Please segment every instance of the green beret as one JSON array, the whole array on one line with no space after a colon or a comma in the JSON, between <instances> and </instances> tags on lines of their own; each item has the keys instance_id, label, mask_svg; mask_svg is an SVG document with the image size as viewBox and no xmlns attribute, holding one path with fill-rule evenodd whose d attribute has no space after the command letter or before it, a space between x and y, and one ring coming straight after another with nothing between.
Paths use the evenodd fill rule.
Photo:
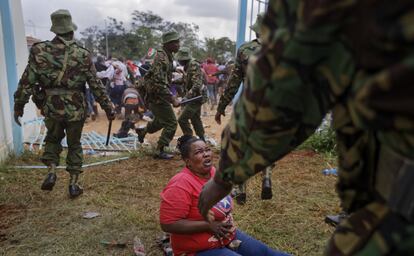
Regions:
<instances>
[{"instance_id":1,"label":"green beret","mask_svg":"<svg viewBox=\"0 0 414 256\"><path fill-rule=\"evenodd\" d=\"M178 32L174 30L169 30L171 31L165 32L162 36L162 43L165 44L172 41L179 40L180 40L180 36Z\"/></svg>"},{"instance_id":2,"label":"green beret","mask_svg":"<svg viewBox=\"0 0 414 256\"><path fill-rule=\"evenodd\" d=\"M259 33L260 31L260 27L261 27L264 16L264 13L259 13L257 16L256 20L254 24L250 26L250 30L251 28L254 32Z\"/></svg>"},{"instance_id":3,"label":"green beret","mask_svg":"<svg viewBox=\"0 0 414 256\"><path fill-rule=\"evenodd\" d=\"M187 47L181 47L179 51L177 52L175 56L178 61L182 61L189 60L192 58L190 49Z\"/></svg>"},{"instance_id":4,"label":"green beret","mask_svg":"<svg viewBox=\"0 0 414 256\"><path fill-rule=\"evenodd\" d=\"M69 32L77 30L77 26L72 22L72 18L70 13L68 10L60 9L51 14L52 27L51 27L50 31L54 32L56 34L64 34Z\"/></svg>"}]
</instances>

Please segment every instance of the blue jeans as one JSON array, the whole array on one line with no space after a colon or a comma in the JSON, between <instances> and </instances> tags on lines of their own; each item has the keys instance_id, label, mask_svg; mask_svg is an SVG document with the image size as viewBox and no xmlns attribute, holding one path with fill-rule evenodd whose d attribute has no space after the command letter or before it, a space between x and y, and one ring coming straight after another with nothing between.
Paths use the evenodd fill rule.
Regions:
<instances>
[{"instance_id":1,"label":"blue jeans","mask_svg":"<svg viewBox=\"0 0 414 256\"><path fill-rule=\"evenodd\" d=\"M236 239L241 240L242 242L239 247L236 251L234 251L225 247L224 248L220 248L203 251L196 253L196 256L236 256L240 255L245 256L285 256L290 255L283 252L276 251L270 248L263 243L257 240L238 230L236 230Z\"/></svg>"}]
</instances>

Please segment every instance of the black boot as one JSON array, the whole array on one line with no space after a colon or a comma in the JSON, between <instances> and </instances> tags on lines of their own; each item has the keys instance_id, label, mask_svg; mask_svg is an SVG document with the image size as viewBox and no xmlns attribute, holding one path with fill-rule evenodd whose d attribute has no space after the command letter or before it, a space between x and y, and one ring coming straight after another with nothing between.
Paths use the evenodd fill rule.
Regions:
<instances>
[{"instance_id":1,"label":"black boot","mask_svg":"<svg viewBox=\"0 0 414 256\"><path fill-rule=\"evenodd\" d=\"M49 172L47 176L43 182L40 189L49 191L53 190L53 188L56 182L57 178L56 173L55 175L56 164L52 163L49 163Z\"/></svg>"},{"instance_id":2,"label":"black boot","mask_svg":"<svg viewBox=\"0 0 414 256\"><path fill-rule=\"evenodd\" d=\"M69 194L71 198L75 198L82 194L83 193L83 189L78 185L76 184L73 184L69 185Z\"/></svg>"},{"instance_id":3,"label":"black boot","mask_svg":"<svg viewBox=\"0 0 414 256\"><path fill-rule=\"evenodd\" d=\"M237 204L239 205L243 205L245 204L247 199L247 195L245 191L245 189L243 189L239 186L232 189L231 196L235 199Z\"/></svg>"},{"instance_id":4,"label":"black boot","mask_svg":"<svg viewBox=\"0 0 414 256\"><path fill-rule=\"evenodd\" d=\"M238 194L235 198L238 205L244 205L246 203L247 197L246 193L242 193Z\"/></svg>"},{"instance_id":5,"label":"black boot","mask_svg":"<svg viewBox=\"0 0 414 256\"><path fill-rule=\"evenodd\" d=\"M145 127L138 127L140 128L136 128L135 130L138 136L138 140L141 144L142 143L144 142L144 140L146 134Z\"/></svg>"},{"instance_id":6,"label":"black boot","mask_svg":"<svg viewBox=\"0 0 414 256\"><path fill-rule=\"evenodd\" d=\"M40 189L49 191L53 190L53 188L56 182L57 178L56 174L52 172L49 172L47 176L43 182Z\"/></svg>"},{"instance_id":7,"label":"black boot","mask_svg":"<svg viewBox=\"0 0 414 256\"><path fill-rule=\"evenodd\" d=\"M344 219L348 217L347 213L343 212L342 212L337 215L329 215L325 217L325 223L329 224L334 227L335 227Z\"/></svg>"},{"instance_id":8,"label":"black boot","mask_svg":"<svg viewBox=\"0 0 414 256\"><path fill-rule=\"evenodd\" d=\"M271 179L267 177L268 178L263 178L262 184L261 199L264 200L270 200L272 197L272 190Z\"/></svg>"},{"instance_id":9,"label":"black boot","mask_svg":"<svg viewBox=\"0 0 414 256\"><path fill-rule=\"evenodd\" d=\"M134 127L133 123L127 120L126 120L121 123L121 126L117 133L114 133L113 136L119 138L124 138L128 137L128 133L130 129Z\"/></svg>"},{"instance_id":10,"label":"black boot","mask_svg":"<svg viewBox=\"0 0 414 256\"><path fill-rule=\"evenodd\" d=\"M173 155L171 154L166 153L163 148L165 147L161 147L159 150L159 154L158 152L155 156L154 154L154 158L162 159L165 160L169 160L173 158Z\"/></svg>"}]
</instances>

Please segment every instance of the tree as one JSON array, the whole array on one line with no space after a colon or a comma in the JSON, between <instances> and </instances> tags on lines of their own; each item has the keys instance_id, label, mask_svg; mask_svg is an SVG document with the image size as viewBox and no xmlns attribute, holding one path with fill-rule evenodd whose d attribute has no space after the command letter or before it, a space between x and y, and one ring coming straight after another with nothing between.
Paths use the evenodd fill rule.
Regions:
<instances>
[{"instance_id":1,"label":"tree","mask_svg":"<svg viewBox=\"0 0 414 256\"><path fill-rule=\"evenodd\" d=\"M217 61L224 62L226 61L234 55L235 46L235 42L230 40L228 37L223 37L218 39L212 38L205 38L205 44L206 56L211 57L217 60Z\"/></svg>"},{"instance_id":2,"label":"tree","mask_svg":"<svg viewBox=\"0 0 414 256\"><path fill-rule=\"evenodd\" d=\"M197 59L202 60L209 56L219 60L226 60L233 55L235 47L235 43L228 38L224 37L217 39L211 38L205 38L204 43L200 40L198 34L199 30L199 26L193 23L175 22L166 21L158 15L150 11L145 12L134 10L131 15L131 21L127 26L123 22L108 16L109 23L106 30L95 26L90 27L81 32L82 37L79 41L94 54L106 52L106 43L105 38L107 35L109 47L109 54L115 57L125 57L123 58L138 60L145 56L149 48L156 48L161 46L161 37L163 33L171 29L177 30L181 36L181 45L191 48L193 57Z\"/></svg>"}]
</instances>

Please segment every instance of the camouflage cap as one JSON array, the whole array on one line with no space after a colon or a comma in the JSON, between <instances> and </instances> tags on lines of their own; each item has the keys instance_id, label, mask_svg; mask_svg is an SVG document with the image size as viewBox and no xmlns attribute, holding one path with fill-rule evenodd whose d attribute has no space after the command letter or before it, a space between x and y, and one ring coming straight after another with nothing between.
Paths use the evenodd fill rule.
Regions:
<instances>
[{"instance_id":1,"label":"camouflage cap","mask_svg":"<svg viewBox=\"0 0 414 256\"><path fill-rule=\"evenodd\" d=\"M50 31L54 32L56 34L64 34L69 32L77 30L77 26L72 22L72 18L70 12L67 10L63 9L59 9L51 14L52 27L51 27Z\"/></svg>"},{"instance_id":2,"label":"camouflage cap","mask_svg":"<svg viewBox=\"0 0 414 256\"><path fill-rule=\"evenodd\" d=\"M189 60L192 58L190 49L187 47L181 47L179 51L177 52L175 56L178 61L182 61Z\"/></svg>"},{"instance_id":3,"label":"camouflage cap","mask_svg":"<svg viewBox=\"0 0 414 256\"><path fill-rule=\"evenodd\" d=\"M178 32L174 30L172 30L165 32L162 36L162 43L165 44L172 41L179 40L180 40L180 36Z\"/></svg>"},{"instance_id":4,"label":"camouflage cap","mask_svg":"<svg viewBox=\"0 0 414 256\"><path fill-rule=\"evenodd\" d=\"M254 32L259 33L260 31L260 27L261 27L264 16L264 13L259 13L257 16L256 20L254 24L250 26L250 30L251 28Z\"/></svg>"}]
</instances>

